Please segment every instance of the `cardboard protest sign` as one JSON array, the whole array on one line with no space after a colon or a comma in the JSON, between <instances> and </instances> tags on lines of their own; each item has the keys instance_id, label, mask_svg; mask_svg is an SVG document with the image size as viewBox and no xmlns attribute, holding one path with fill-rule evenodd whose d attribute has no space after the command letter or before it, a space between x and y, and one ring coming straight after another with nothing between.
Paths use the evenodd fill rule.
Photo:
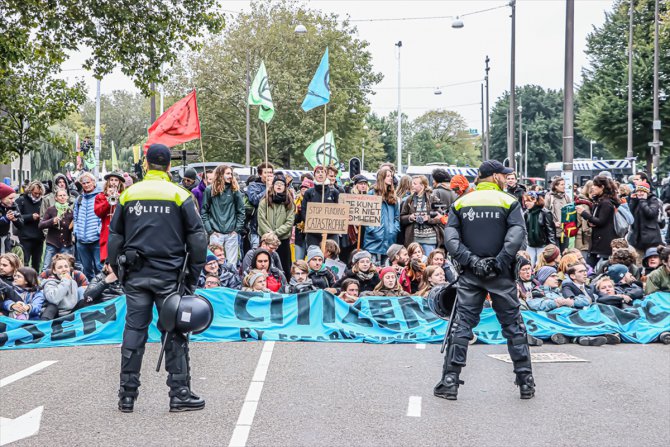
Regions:
<instances>
[{"instance_id":1,"label":"cardboard protest sign","mask_svg":"<svg viewBox=\"0 0 670 447\"><path fill-rule=\"evenodd\" d=\"M348 205L350 210L349 219L349 225L359 226L357 225L377 227L381 225L381 218L382 196L377 195L357 194L339 194L339 202Z\"/></svg>"},{"instance_id":2,"label":"cardboard protest sign","mask_svg":"<svg viewBox=\"0 0 670 447\"><path fill-rule=\"evenodd\" d=\"M307 205L305 228L306 233L343 234L347 234L349 222L349 206L345 204L323 203L315 202L309 202Z\"/></svg>"}]
</instances>

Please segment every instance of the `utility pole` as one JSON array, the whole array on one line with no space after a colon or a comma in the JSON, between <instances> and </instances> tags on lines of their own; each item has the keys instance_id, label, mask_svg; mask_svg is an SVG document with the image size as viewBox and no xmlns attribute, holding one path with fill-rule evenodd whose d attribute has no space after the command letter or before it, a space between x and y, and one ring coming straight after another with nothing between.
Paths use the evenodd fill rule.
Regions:
<instances>
[{"instance_id":1,"label":"utility pole","mask_svg":"<svg viewBox=\"0 0 670 447\"><path fill-rule=\"evenodd\" d=\"M525 134L525 148L524 167L524 177L528 179L528 132L526 129Z\"/></svg>"},{"instance_id":2,"label":"utility pole","mask_svg":"<svg viewBox=\"0 0 670 447\"><path fill-rule=\"evenodd\" d=\"M522 157L523 153L523 140L522 135L523 137L522 128L522 112L523 108L521 104L518 106L519 116L519 140L518 149L519 157ZM520 174L522 170L520 165L518 168Z\"/></svg>"},{"instance_id":3,"label":"utility pole","mask_svg":"<svg viewBox=\"0 0 670 447\"><path fill-rule=\"evenodd\" d=\"M246 106L246 135L245 158L245 164L249 168L249 172L251 175L250 148L250 107L249 102L246 98L249 98L250 86L249 72L250 68L250 59L249 52L247 49L246 56L246 69L245 73L246 87L246 93L245 97Z\"/></svg>"},{"instance_id":4,"label":"utility pole","mask_svg":"<svg viewBox=\"0 0 670 447\"><path fill-rule=\"evenodd\" d=\"M633 66L633 15L634 7L633 0L630 0L629 13L629 31L628 54L628 106L627 143L627 158L634 158L633 145Z\"/></svg>"},{"instance_id":5,"label":"utility pole","mask_svg":"<svg viewBox=\"0 0 670 447\"><path fill-rule=\"evenodd\" d=\"M510 76L510 93L509 116L509 122L508 131L509 135L507 155L509 159L510 167L515 171L515 152L514 147L515 135L515 124L514 120L515 114L515 25L516 19L515 6L516 0L512 0L508 3L511 8L511 53Z\"/></svg>"},{"instance_id":6,"label":"utility pole","mask_svg":"<svg viewBox=\"0 0 670 447\"><path fill-rule=\"evenodd\" d=\"M101 83L100 79L97 79L96 84L96 101L95 124L95 131L94 152L95 160L94 175L98 180L99 167L101 144L101 130L100 113L101 91Z\"/></svg>"},{"instance_id":7,"label":"utility pole","mask_svg":"<svg viewBox=\"0 0 670 447\"><path fill-rule=\"evenodd\" d=\"M566 186L566 192L572 199L574 145L574 96L573 83L574 61L574 0L566 0L565 46L564 92L563 154L563 176Z\"/></svg>"},{"instance_id":8,"label":"utility pole","mask_svg":"<svg viewBox=\"0 0 670 447\"><path fill-rule=\"evenodd\" d=\"M485 122L485 155L484 162L490 158L490 131L489 127L490 123L489 114L489 71L490 69L489 64L490 60L487 54L485 61L485 81L486 99Z\"/></svg>"},{"instance_id":9,"label":"utility pole","mask_svg":"<svg viewBox=\"0 0 670 447\"><path fill-rule=\"evenodd\" d=\"M655 0L654 33L654 50L653 95L653 124L652 128L653 132L653 140L651 144L653 151L653 167L656 171L658 177L660 180L660 173L659 169L660 159L660 150L663 143L660 140L661 123L659 113L659 0Z\"/></svg>"},{"instance_id":10,"label":"utility pole","mask_svg":"<svg viewBox=\"0 0 670 447\"><path fill-rule=\"evenodd\" d=\"M486 146L485 137L486 133L484 119L485 119L484 104L484 88L483 84L480 84L481 96L481 133L480 138L482 146L482 161L487 160L486 153Z\"/></svg>"},{"instance_id":11,"label":"utility pole","mask_svg":"<svg viewBox=\"0 0 670 447\"><path fill-rule=\"evenodd\" d=\"M401 69L400 58L402 43L402 41L399 41L395 44L398 48L398 53L397 57L398 61L398 91L397 122L397 173L402 175L402 122L401 99Z\"/></svg>"}]
</instances>

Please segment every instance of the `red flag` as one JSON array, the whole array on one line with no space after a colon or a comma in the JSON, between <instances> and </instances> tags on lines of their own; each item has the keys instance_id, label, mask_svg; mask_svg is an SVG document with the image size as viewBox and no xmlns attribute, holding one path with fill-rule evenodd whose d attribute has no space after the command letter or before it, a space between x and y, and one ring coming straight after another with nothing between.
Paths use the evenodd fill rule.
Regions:
<instances>
[{"instance_id":1,"label":"red flag","mask_svg":"<svg viewBox=\"0 0 670 447\"><path fill-rule=\"evenodd\" d=\"M195 139L200 138L201 134L197 106L196 92L195 88L191 93L173 105L162 114L152 125L148 131L148 138L144 146L145 153L150 145L156 143L164 144L169 147Z\"/></svg>"}]
</instances>

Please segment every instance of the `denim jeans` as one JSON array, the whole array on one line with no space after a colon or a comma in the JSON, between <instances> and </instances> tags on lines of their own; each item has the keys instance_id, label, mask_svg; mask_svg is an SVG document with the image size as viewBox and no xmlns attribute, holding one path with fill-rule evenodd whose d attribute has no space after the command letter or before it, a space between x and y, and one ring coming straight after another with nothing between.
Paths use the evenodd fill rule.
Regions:
<instances>
[{"instance_id":1,"label":"denim jeans","mask_svg":"<svg viewBox=\"0 0 670 447\"><path fill-rule=\"evenodd\" d=\"M537 263L539 256L541 256L544 249L544 247L534 247L528 246L526 251L528 252L531 258L531 264L534 270Z\"/></svg>"},{"instance_id":2,"label":"denim jeans","mask_svg":"<svg viewBox=\"0 0 670 447\"><path fill-rule=\"evenodd\" d=\"M239 254L239 241L238 234L234 231L225 235L217 232L212 233L209 240L210 244L217 244L223 247L227 262L234 266L237 265Z\"/></svg>"},{"instance_id":3,"label":"denim jeans","mask_svg":"<svg viewBox=\"0 0 670 447\"><path fill-rule=\"evenodd\" d=\"M422 243L420 244L424 252L424 254L427 258L434 249L435 251L436 246L431 244L424 244Z\"/></svg>"},{"instance_id":4,"label":"denim jeans","mask_svg":"<svg viewBox=\"0 0 670 447\"><path fill-rule=\"evenodd\" d=\"M51 260L54 255L61 253L69 254L72 255L73 251L73 246L58 248L52 245L47 243L45 253L44 260L44 264L42 270L44 271L50 268Z\"/></svg>"},{"instance_id":5,"label":"denim jeans","mask_svg":"<svg viewBox=\"0 0 670 447\"><path fill-rule=\"evenodd\" d=\"M76 243L76 254L77 262L81 265L82 271L89 281L102 270L102 266L100 263L100 250L99 241L89 243L79 242Z\"/></svg>"}]
</instances>

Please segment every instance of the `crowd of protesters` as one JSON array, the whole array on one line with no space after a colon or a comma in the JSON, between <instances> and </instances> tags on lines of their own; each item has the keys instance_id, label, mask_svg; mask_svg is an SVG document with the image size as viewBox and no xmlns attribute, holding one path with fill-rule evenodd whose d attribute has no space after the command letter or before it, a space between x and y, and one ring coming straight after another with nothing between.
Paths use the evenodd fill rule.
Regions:
<instances>
[{"instance_id":1,"label":"crowd of protesters","mask_svg":"<svg viewBox=\"0 0 670 447\"><path fill-rule=\"evenodd\" d=\"M427 296L434 286L456 283L460 269L444 249L444 230L452 203L478 186L459 174L453 177L440 167L433 170L431 184L426 176L397 176L393 164L382 164L373 182L358 174L343 185L336 167L320 166L296 179L264 162L243 184L231 166L221 165L200 175L190 167L182 172L180 185L193 194L209 239L207 258L197 286L203 289L223 287L250 292L302 293L320 289L330 292L350 304L362 296ZM523 186L513 173L507 177L506 191L522 203L527 229L527 249L518 253L515 271L521 308L531 311L547 311L561 307L580 309L596 303L624 308L656 291L670 292L670 181L656 187L643 171L617 183L609 172L603 172L583 185L566 185L562 178L554 178L547 192L537 185ZM31 181L18 193L12 187L0 183L0 289L3 315L19 319L50 319L67 314L85 306L124 295L123 288L106 262L108 227L121 192L138 180L133 174L112 171L101 183L86 171L75 179L58 173L50 182ZM346 235L322 235L304 231L309 202L337 203L341 193L381 196L381 226L350 227ZM589 346L620 342L616 334L571 339L561 333L550 336L554 343L574 342ZM662 340L670 343L670 332Z\"/></svg>"}]
</instances>

